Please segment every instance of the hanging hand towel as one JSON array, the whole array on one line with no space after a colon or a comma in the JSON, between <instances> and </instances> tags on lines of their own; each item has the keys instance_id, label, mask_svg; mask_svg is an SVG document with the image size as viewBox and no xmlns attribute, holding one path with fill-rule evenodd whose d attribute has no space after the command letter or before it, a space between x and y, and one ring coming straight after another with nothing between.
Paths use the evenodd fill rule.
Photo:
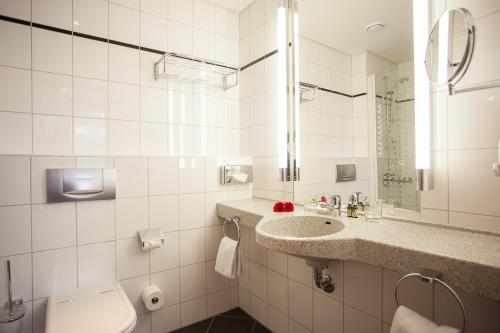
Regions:
<instances>
[{"instance_id":1,"label":"hanging hand towel","mask_svg":"<svg viewBox=\"0 0 500 333\"><path fill-rule=\"evenodd\" d=\"M411 310L404 306L399 306L395 314L390 331L390 333L459 333L458 329L445 326L440 326L438 327L435 323L428 319Z\"/></svg>"},{"instance_id":2,"label":"hanging hand towel","mask_svg":"<svg viewBox=\"0 0 500 333\"><path fill-rule=\"evenodd\" d=\"M228 278L232 279L236 278L243 273L242 264L242 256L241 249L238 242L226 236L224 236L220 243L215 266L215 271Z\"/></svg>"}]
</instances>

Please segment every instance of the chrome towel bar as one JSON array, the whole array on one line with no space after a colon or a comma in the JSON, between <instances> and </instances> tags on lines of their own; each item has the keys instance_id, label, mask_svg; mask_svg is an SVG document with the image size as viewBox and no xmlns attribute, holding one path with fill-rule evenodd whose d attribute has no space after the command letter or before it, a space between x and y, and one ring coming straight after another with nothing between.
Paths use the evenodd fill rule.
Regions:
<instances>
[{"instance_id":1,"label":"chrome towel bar","mask_svg":"<svg viewBox=\"0 0 500 333\"><path fill-rule=\"evenodd\" d=\"M458 295L453 288L452 288L446 283L440 279L441 273L436 271L430 270L425 270L424 274L418 273L410 273L405 275L401 278L398 281L395 288L395 298L397 306L399 307L400 303L398 292L398 289L401 283L405 280L412 277L418 277L424 282L428 283L432 283L436 282L440 284L448 290L454 297L457 301L461 309L462 313L462 323L460 331L461 333L465 332L467 320L467 315L465 307L462 301Z\"/></svg>"},{"instance_id":2,"label":"chrome towel bar","mask_svg":"<svg viewBox=\"0 0 500 333\"><path fill-rule=\"evenodd\" d=\"M240 233L240 229L239 225L240 217L236 216L232 216L234 217L227 217L224 222L223 229L224 236L225 236L229 237L227 233L226 232L226 224L229 222L233 223L236 225L238 236L237 241L239 245L241 237Z\"/></svg>"}]
</instances>

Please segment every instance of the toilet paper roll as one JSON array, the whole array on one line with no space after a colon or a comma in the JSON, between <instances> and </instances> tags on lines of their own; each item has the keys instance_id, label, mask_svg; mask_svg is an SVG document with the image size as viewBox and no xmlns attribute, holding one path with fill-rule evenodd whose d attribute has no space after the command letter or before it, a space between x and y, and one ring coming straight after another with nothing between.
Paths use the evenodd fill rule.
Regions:
<instances>
[{"instance_id":1,"label":"toilet paper roll","mask_svg":"<svg viewBox=\"0 0 500 333\"><path fill-rule=\"evenodd\" d=\"M163 244L161 239L157 239L159 240L153 240L144 242L142 248L143 251L151 250L152 249L161 247L162 245Z\"/></svg>"},{"instance_id":2,"label":"toilet paper roll","mask_svg":"<svg viewBox=\"0 0 500 333\"><path fill-rule=\"evenodd\" d=\"M163 306L164 302L164 295L162 291L155 285L150 285L152 286L145 287L142 292L142 299L145 306L148 310L153 311L160 309Z\"/></svg>"}]
</instances>

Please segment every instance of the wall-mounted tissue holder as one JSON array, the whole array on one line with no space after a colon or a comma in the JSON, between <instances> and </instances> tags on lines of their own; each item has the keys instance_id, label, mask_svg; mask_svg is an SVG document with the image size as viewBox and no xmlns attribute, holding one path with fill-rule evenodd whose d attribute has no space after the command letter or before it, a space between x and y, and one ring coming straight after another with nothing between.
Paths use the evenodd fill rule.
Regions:
<instances>
[{"instance_id":1,"label":"wall-mounted tissue holder","mask_svg":"<svg viewBox=\"0 0 500 333\"><path fill-rule=\"evenodd\" d=\"M355 164L337 164L336 167L336 174L337 174L336 178L336 182L340 182L355 181L356 179L356 168Z\"/></svg>"},{"instance_id":2,"label":"wall-mounted tissue holder","mask_svg":"<svg viewBox=\"0 0 500 333\"><path fill-rule=\"evenodd\" d=\"M115 199L116 193L115 183L116 173L115 169L103 169L97 168L93 169L85 168L80 168L76 169L47 169L47 196L48 202L62 202L75 201L102 200Z\"/></svg>"},{"instance_id":3,"label":"wall-mounted tissue holder","mask_svg":"<svg viewBox=\"0 0 500 333\"><path fill-rule=\"evenodd\" d=\"M240 183L251 183L253 180L253 166L249 165L227 165L221 166L220 173L220 180L221 184Z\"/></svg>"},{"instance_id":4,"label":"wall-mounted tissue holder","mask_svg":"<svg viewBox=\"0 0 500 333\"><path fill-rule=\"evenodd\" d=\"M165 240L162 232L160 228L153 228L149 229L142 230L138 232L139 238L139 244L143 251L149 250L161 247L164 243Z\"/></svg>"}]
</instances>

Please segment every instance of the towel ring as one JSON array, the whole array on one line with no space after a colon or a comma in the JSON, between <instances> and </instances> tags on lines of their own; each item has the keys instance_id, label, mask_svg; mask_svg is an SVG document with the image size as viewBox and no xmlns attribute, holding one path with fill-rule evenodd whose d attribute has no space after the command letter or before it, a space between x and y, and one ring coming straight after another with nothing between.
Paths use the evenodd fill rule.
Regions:
<instances>
[{"instance_id":1,"label":"towel ring","mask_svg":"<svg viewBox=\"0 0 500 333\"><path fill-rule=\"evenodd\" d=\"M440 279L441 275L441 272L430 271L428 275L433 275L429 276L418 273L411 273L407 274L400 278L396 285L395 290L395 298L397 306L399 307L400 303L399 301L398 288L403 281L409 278L414 277L418 277L423 281L428 283L432 283L436 282L440 284L446 288L454 297L460 306L462 313L462 326L460 330L461 333L465 332L467 320L467 316L465 307L462 301L458 295L453 288L452 288L446 283Z\"/></svg>"},{"instance_id":2,"label":"towel ring","mask_svg":"<svg viewBox=\"0 0 500 333\"><path fill-rule=\"evenodd\" d=\"M225 236L229 237L226 232L226 226L227 222L231 222L235 224L237 229L238 236L237 241L239 243L241 238L240 233L240 229L239 225L240 217L236 216L232 216L234 217L227 217L224 222L223 229L224 236Z\"/></svg>"}]
</instances>

